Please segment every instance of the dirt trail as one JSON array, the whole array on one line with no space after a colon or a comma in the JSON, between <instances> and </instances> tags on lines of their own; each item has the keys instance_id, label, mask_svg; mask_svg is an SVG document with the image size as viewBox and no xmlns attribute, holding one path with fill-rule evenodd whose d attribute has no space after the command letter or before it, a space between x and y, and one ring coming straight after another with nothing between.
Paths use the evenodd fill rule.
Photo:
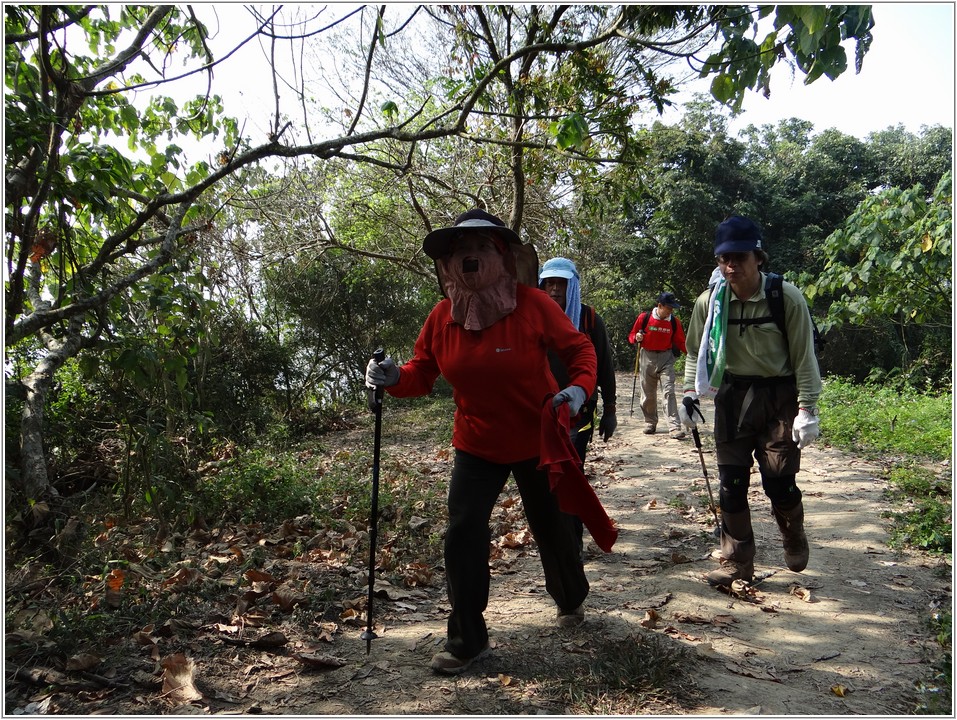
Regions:
<instances>
[{"instance_id":1,"label":"dirt trail","mask_svg":"<svg viewBox=\"0 0 957 720\"><path fill-rule=\"evenodd\" d=\"M195 679L201 699L175 706L163 705L154 666L141 648L130 650L129 661L144 670L126 679L132 667L124 669L116 695L108 688L93 696L60 695L59 707L127 715L151 713L161 706L165 714L382 715L644 714L893 715L912 713L918 700L914 682L929 679L940 652L924 625L932 605L951 606L951 567L940 560L888 550L879 468L819 443L805 451L799 483L804 493L810 549L809 569L799 575L786 570L777 529L756 475L750 496L757 547L756 572L763 577L750 595L736 597L709 587L701 577L716 564L711 554L717 547L698 455L691 440L677 441L664 434L644 436L641 416L628 416L628 398L623 391L618 431L609 443L593 442L586 467L601 500L621 531L613 552L604 554L589 540L586 546L586 571L591 586L585 623L572 631L556 627L554 605L546 593L534 543L523 538L524 515L504 497L492 520L519 537L509 543L496 531L491 598L487 613L493 651L458 678L437 676L428 667L430 656L442 648L448 611L442 568L437 569L432 586L412 589L384 586L375 606L377 636L368 655L360 634L365 622L333 622L340 611L340 590L330 587L324 618L308 606L294 619L264 629L285 631L290 643L282 649L239 648L210 640L220 635L208 626L184 645L195 660ZM631 662L674 669L668 692L608 692L607 676ZM383 436L383 452L416 457L438 477L449 477L449 448L410 442L399 428ZM308 564L284 559L266 569L291 579L309 570ZM328 441L344 451L368 439L368 431L361 428ZM319 652L332 662L322 669L306 669L292 653ZM703 433L706 460L715 494L718 480L711 436ZM352 598L364 596L365 571L342 567L356 587ZM42 692L34 698L38 713L52 698ZM621 374L618 387L630 388L632 376ZM676 671L676 649L685 652ZM505 493L518 494L510 481Z\"/></svg>"},{"instance_id":2,"label":"dirt trail","mask_svg":"<svg viewBox=\"0 0 957 720\"><path fill-rule=\"evenodd\" d=\"M778 533L758 479L750 491L759 574L771 572L750 597L734 597L710 587L700 578L714 566L715 541L698 454L691 440L677 441L665 434L643 435L640 414L630 418L623 400L618 431L609 443L594 443L586 467L607 510L621 528L613 553L605 554L588 542L586 569L591 585L585 625L569 632L555 627L553 606L545 591L534 545L504 552L496 563L488 612L493 651L458 679L435 676L427 662L443 642L447 604L442 588L393 593L396 599L378 601L382 626L367 658L364 644L347 633L337 639L333 653L350 661L345 667L321 674L300 675L278 694L261 687L259 712L321 714L557 714L569 713L568 689L556 689L552 677L569 677L596 657L612 655L638 633L661 633L688 648L695 659L688 700L644 708L644 714L905 714L914 710L914 682L930 676L929 663L938 655L922 623L932 602L951 605L951 568L916 554L900 554L887 549L881 483L875 466L819 443L805 451L799 483L804 493L811 558L808 569L799 575L785 569ZM705 456L715 494L717 473L710 436L704 433ZM649 623L649 611L657 612L657 621ZM621 376L623 389L632 378Z\"/></svg>"}]
</instances>

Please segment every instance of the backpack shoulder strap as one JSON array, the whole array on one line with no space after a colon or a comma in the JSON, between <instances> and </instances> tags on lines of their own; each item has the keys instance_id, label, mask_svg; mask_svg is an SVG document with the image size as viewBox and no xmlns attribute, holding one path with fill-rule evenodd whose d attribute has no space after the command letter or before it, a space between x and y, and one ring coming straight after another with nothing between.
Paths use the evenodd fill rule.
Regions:
<instances>
[{"instance_id":1,"label":"backpack shoulder strap","mask_svg":"<svg viewBox=\"0 0 957 720\"><path fill-rule=\"evenodd\" d=\"M770 272L766 274L765 287L765 293L771 315L772 318L786 340L787 338L787 332L785 318L784 298L783 287L783 277L776 273Z\"/></svg>"},{"instance_id":2,"label":"backpack shoulder strap","mask_svg":"<svg viewBox=\"0 0 957 720\"><path fill-rule=\"evenodd\" d=\"M591 335L595 325L595 311L593 307L583 304L582 303L581 326L581 331L587 334Z\"/></svg>"},{"instance_id":3,"label":"backpack shoulder strap","mask_svg":"<svg viewBox=\"0 0 957 720\"><path fill-rule=\"evenodd\" d=\"M652 315L653 308L644 312L644 318L641 330L643 334L645 333L649 322Z\"/></svg>"}]
</instances>

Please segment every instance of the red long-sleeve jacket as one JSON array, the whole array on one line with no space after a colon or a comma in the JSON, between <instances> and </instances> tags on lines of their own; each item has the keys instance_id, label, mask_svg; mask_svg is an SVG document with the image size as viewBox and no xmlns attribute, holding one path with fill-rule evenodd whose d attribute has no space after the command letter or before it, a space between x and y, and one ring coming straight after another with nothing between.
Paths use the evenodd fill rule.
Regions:
<instances>
[{"instance_id":1,"label":"red long-sleeve jacket","mask_svg":"<svg viewBox=\"0 0 957 720\"><path fill-rule=\"evenodd\" d=\"M546 350L554 349L569 370L569 384L582 387L588 398L595 390L597 364L595 352L589 337L575 329L557 303L540 290L521 285L517 289L517 306L513 312L481 331L469 331L451 319L451 302L447 299L440 301L427 318L415 344L414 357L402 366L399 383L386 389L394 397L412 397L429 393L440 372L453 387L456 408L453 435L453 446L489 461L503 464L539 457L542 409L545 397L560 390L549 369Z\"/></svg>"},{"instance_id":2,"label":"red long-sleeve jacket","mask_svg":"<svg viewBox=\"0 0 957 720\"><path fill-rule=\"evenodd\" d=\"M683 353L687 353L685 333L680 321L675 314L671 316L675 320L673 333L671 318L664 320L657 319L651 310L640 314L636 320L629 335L629 344L635 344L637 333L641 331L645 316L650 314L647 327L644 333L644 338L641 344L643 349L651 351L662 351L675 348Z\"/></svg>"}]
</instances>

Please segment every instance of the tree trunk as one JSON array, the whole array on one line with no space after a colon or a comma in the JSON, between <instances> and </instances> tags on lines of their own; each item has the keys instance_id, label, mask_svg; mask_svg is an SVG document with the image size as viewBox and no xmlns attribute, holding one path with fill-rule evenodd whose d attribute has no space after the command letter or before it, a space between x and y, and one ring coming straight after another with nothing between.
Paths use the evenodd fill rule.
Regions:
<instances>
[{"instance_id":1,"label":"tree trunk","mask_svg":"<svg viewBox=\"0 0 957 720\"><path fill-rule=\"evenodd\" d=\"M69 332L64 339L45 338L48 352L32 372L23 382L26 392L21 418L20 442L21 454L21 489L30 500L58 494L49 482L44 445L44 417L47 398L57 372L69 358L77 354L83 343L79 333Z\"/></svg>"}]
</instances>

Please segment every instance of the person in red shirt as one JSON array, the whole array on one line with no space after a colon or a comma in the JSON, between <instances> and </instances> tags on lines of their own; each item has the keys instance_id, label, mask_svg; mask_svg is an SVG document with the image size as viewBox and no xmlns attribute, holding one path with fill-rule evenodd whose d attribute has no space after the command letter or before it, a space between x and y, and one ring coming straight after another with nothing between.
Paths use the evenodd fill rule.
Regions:
<instances>
[{"instance_id":1,"label":"person in red shirt","mask_svg":"<svg viewBox=\"0 0 957 720\"><path fill-rule=\"evenodd\" d=\"M488 632L483 614L489 598L490 515L510 473L514 475L529 525L537 544L548 591L558 607L558 624L564 628L580 624L584 617L583 604L589 589L571 523L561 512L546 471L538 468L544 403L552 394L555 407L567 402L569 414L574 417L595 389L597 360L590 338L576 329L558 305L536 287L537 257L529 259L517 234L495 216L477 208L459 215L452 227L435 230L426 236L422 249L433 258L445 298L436 305L424 323L414 347L414 357L399 368L390 357L379 363L372 359L366 369L366 383L371 387L385 387L392 397L428 395L439 373L452 385L456 409L453 432L454 459L448 499L449 522L444 547L447 589L451 607L444 651L432 656L431 669L444 674L460 674L489 649ZM553 349L568 369L568 385L561 390L549 369L547 352Z\"/></svg>"},{"instance_id":2,"label":"person in red shirt","mask_svg":"<svg viewBox=\"0 0 957 720\"><path fill-rule=\"evenodd\" d=\"M644 434L655 434L658 422L658 404L657 393L660 385L671 431L671 437L680 441L686 437L678 413L675 391L675 372L674 367L678 354L686 352L685 334L681 323L673 311L680 306L674 294L669 292L661 292L655 308L638 316L629 336L629 343L640 345L641 356L639 366L641 393L641 407L645 423Z\"/></svg>"}]
</instances>

